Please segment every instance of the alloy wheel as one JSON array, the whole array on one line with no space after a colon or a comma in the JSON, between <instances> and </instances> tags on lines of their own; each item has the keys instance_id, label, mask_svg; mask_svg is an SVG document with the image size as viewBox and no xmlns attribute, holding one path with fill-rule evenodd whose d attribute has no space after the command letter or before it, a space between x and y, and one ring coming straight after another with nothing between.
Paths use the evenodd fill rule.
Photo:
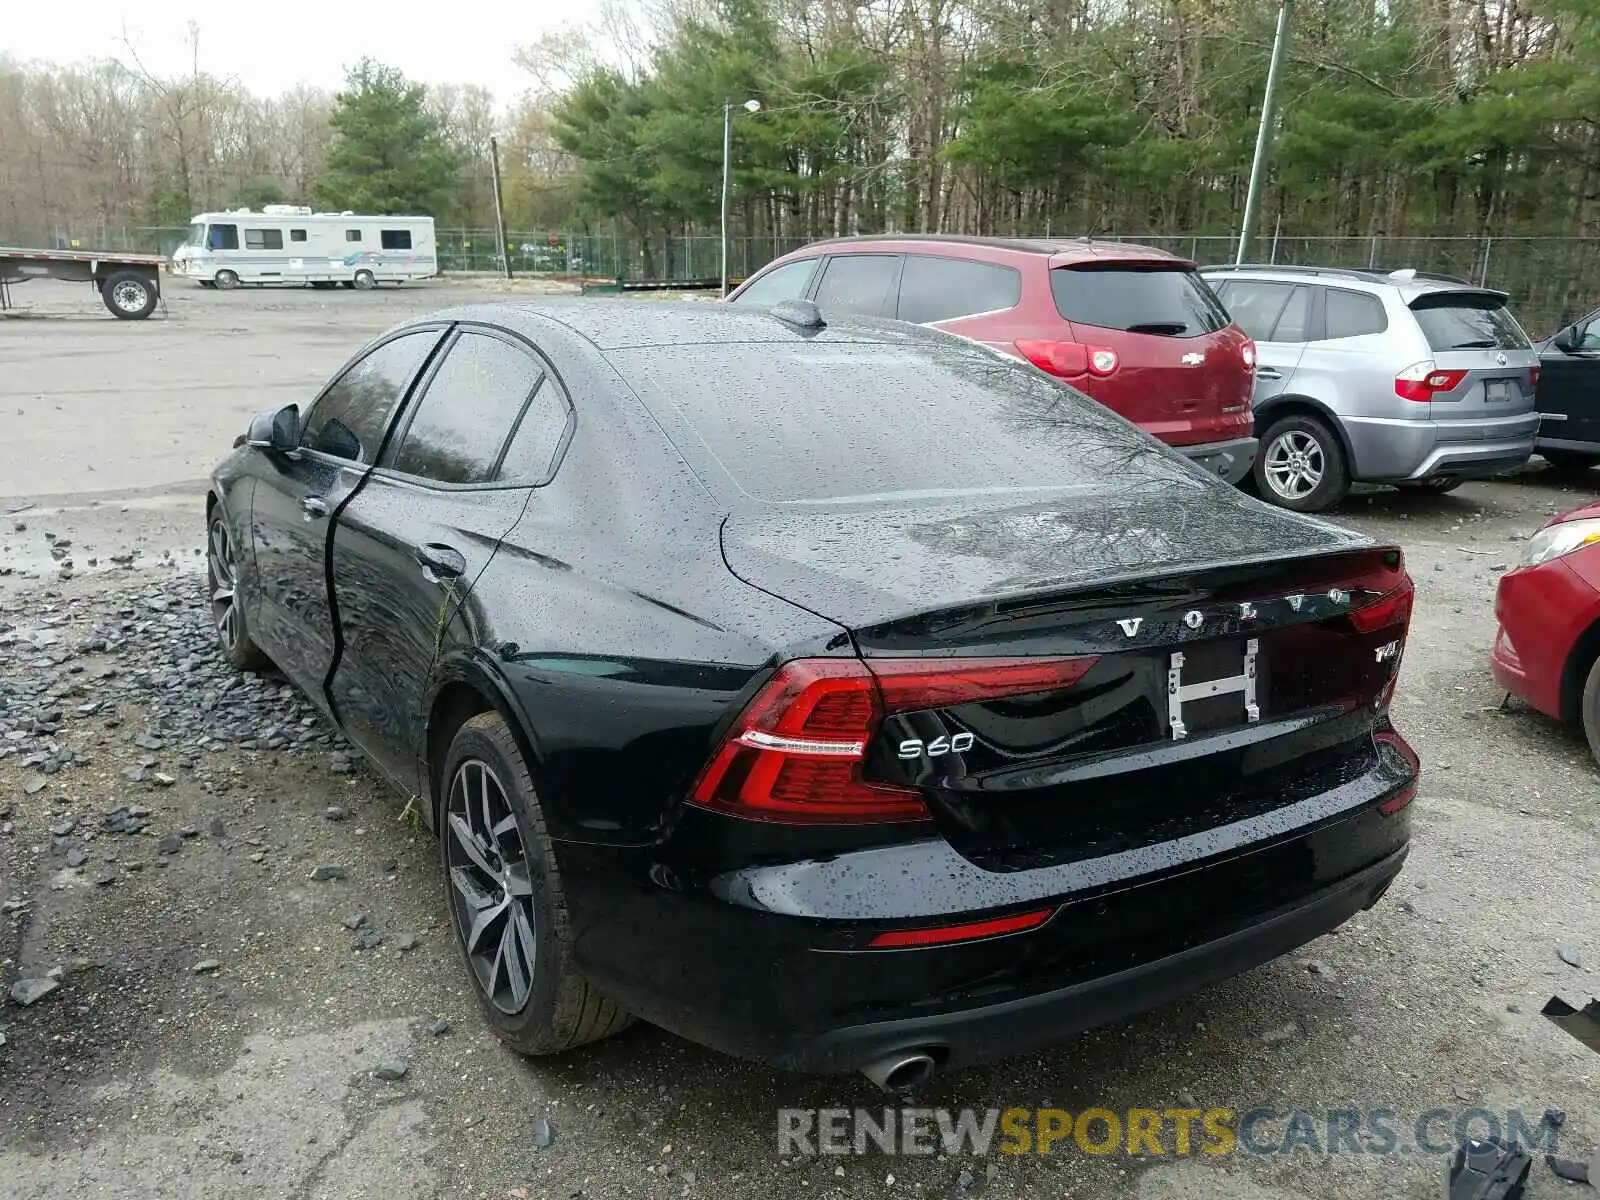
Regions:
<instances>
[{"instance_id":1,"label":"alloy wheel","mask_svg":"<svg viewBox=\"0 0 1600 1200\"><path fill-rule=\"evenodd\" d=\"M460 763L450 784L446 814L447 861L455 917L468 962L483 993L499 1011L513 1015L523 1010L531 993L537 942L532 906L532 884L522 830L501 780L485 761L469 758Z\"/></svg>"},{"instance_id":2,"label":"alloy wheel","mask_svg":"<svg viewBox=\"0 0 1600 1200\"><path fill-rule=\"evenodd\" d=\"M1285 499L1302 500L1316 490L1322 482L1326 468L1324 451L1319 441L1311 434L1298 430L1289 430L1273 439L1265 455L1264 472L1273 491Z\"/></svg>"},{"instance_id":3,"label":"alloy wheel","mask_svg":"<svg viewBox=\"0 0 1600 1200\"><path fill-rule=\"evenodd\" d=\"M219 515L212 522L208 537L208 559L210 571L212 613L219 637L225 649L232 651L238 646L241 630L241 623L237 605L237 567L229 530L225 519Z\"/></svg>"}]
</instances>

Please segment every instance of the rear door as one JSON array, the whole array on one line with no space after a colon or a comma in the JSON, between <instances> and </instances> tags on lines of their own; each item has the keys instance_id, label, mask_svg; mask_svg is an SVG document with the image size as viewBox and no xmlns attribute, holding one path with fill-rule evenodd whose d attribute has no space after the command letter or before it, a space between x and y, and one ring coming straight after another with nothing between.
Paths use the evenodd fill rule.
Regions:
<instances>
[{"instance_id":1,"label":"rear door","mask_svg":"<svg viewBox=\"0 0 1600 1200\"><path fill-rule=\"evenodd\" d=\"M374 347L350 365L313 402L302 423L301 448L296 458L271 456L271 474L264 474L254 492L251 513L253 553L258 576L254 609L246 614L253 634L283 672L319 704L325 703L324 683L335 656L336 636L326 571L326 545L332 517L373 467L393 415L400 410L412 383L445 332L443 325L404 332Z\"/></svg>"},{"instance_id":2,"label":"rear door","mask_svg":"<svg viewBox=\"0 0 1600 1200\"><path fill-rule=\"evenodd\" d=\"M1249 435L1253 377L1244 357L1245 338L1205 282L1186 263L1117 261L1051 267L1051 285L1058 312L1070 325L1077 341L1091 348L1110 348L1117 356L1116 369L1106 378L1091 376L1079 385L1096 399L1172 445L1193 445Z\"/></svg>"},{"instance_id":3,"label":"rear door","mask_svg":"<svg viewBox=\"0 0 1600 1200\"><path fill-rule=\"evenodd\" d=\"M416 791L429 681L436 659L452 648L477 645L481 632L469 599L473 585L519 517L534 487L543 482L566 432L570 413L566 398L530 346L503 331L471 326L460 328L431 373L371 479L340 516L334 535L332 570L343 648L331 687L334 706L349 735L402 787Z\"/></svg>"},{"instance_id":4,"label":"rear door","mask_svg":"<svg viewBox=\"0 0 1600 1200\"><path fill-rule=\"evenodd\" d=\"M1288 388L1304 351L1309 330L1314 290L1305 284L1238 278L1230 278L1217 283L1216 289L1234 322L1256 342L1257 366L1255 374L1254 402L1258 404L1282 393Z\"/></svg>"},{"instance_id":5,"label":"rear door","mask_svg":"<svg viewBox=\"0 0 1600 1200\"><path fill-rule=\"evenodd\" d=\"M1497 423L1527 417L1535 411L1533 368L1539 365L1539 356L1507 306L1504 294L1478 290L1447 290L1424 293L1410 302L1410 307L1431 349L1436 370L1449 374L1450 384L1433 392L1430 416L1436 421L1465 422L1452 435L1485 439L1498 438Z\"/></svg>"},{"instance_id":6,"label":"rear door","mask_svg":"<svg viewBox=\"0 0 1600 1200\"><path fill-rule=\"evenodd\" d=\"M1537 404L1541 417L1539 436L1541 442L1570 442L1600 445L1600 311L1574 324L1566 340L1570 348L1564 350L1556 346L1553 338L1541 346L1541 376L1537 389Z\"/></svg>"}]
</instances>

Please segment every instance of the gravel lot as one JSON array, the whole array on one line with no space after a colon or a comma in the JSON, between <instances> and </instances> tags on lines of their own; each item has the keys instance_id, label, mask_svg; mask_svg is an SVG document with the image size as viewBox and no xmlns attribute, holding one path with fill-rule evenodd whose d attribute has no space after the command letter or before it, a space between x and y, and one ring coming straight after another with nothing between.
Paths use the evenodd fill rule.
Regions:
<instances>
[{"instance_id":1,"label":"gravel lot","mask_svg":"<svg viewBox=\"0 0 1600 1200\"><path fill-rule=\"evenodd\" d=\"M0 903L0 986L57 975L55 989L28 1006L0 999L0 1192L6 1197L604 1197L989 1195L1059 1197L1439 1196L1446 1160L1420 1155L1093 1157L1063 1142L1052 1156L778 1158L778 1108L883 1106L865 1080L798 1078L721 1057L644 1026L564 1060L529 1062L500 1049L479 1019L451 942L434 840L401 820L400 805L281 680L232 675L213 653L200 576L202 479L254 411L305 398L369 335L408 314L500 290L486 281L355 292L204 292L173 280L167 314L139 324L110 320L87 289L40 283L16 293L37 315L0 323ZM1047 1053L937 1079L914 1099L923 1106L1390 1108L1403 1129L1426 1108L1565 1111L1564 1151L1582 1157L1600 1138L1600 1059L1537 1015L1553 992L1578 1005L1600 992L1600 817L1595 770L1581 738L1503 700L1487 671L1493 583L1542 519L1588 498L1532 469L1439 498L1377 491L1350 499L1334 518L1404 545L1420 595L1395 712L1426 764L1410 865L1380 906L1300 953L1129 1023L1076 1038ZM1555 1196L1568 1188L1537 1163L1529 1196Z\"/></svg>"}]
</instances>

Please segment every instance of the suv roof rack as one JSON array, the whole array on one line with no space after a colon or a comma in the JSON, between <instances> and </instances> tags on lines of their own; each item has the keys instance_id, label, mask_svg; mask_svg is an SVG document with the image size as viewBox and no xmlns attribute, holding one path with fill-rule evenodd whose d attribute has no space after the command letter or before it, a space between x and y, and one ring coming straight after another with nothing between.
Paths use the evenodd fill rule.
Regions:
<instances>
[{"instance_id":1,"label":"suv roof rack","mask_svg":"<svg viewBox=\"0 0 1600 1200\"><path fill-rule=\"evenodd\" d=\"M1413 268L1394 269L1375 267L1339 267L1262 263L1203 265L1202 272L1223 272L1256 270L1295 274L1354 277L1372 280L1388 279L1397 282L1424 280L1449 283L1470 287L1476 286L1470 280L1445 274L1419 271Z\"/></svg>"}]
</instances>

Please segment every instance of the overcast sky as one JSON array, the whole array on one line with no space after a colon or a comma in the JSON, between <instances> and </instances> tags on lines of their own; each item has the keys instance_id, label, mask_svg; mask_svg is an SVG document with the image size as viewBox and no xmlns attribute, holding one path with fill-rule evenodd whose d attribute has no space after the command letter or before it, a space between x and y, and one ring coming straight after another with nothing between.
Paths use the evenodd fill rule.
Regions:
<instances>
[{"instance_id":1,"label":"overcast sky","mask_svg":"<svg viewBox=\"0 0 1600 1200\"><path fill-rule=\"evenodd\" d=\"M302 82L334 89L342 80L345 67L367 54L425 83L478 83L492 90L503 107L528 87L528 77L510 62L514 47L563 24L585 24L596 16L600 0L535 0L531 3L497 6L422 4L406 0L236 0L205 4L185 0L0 0L0 53L63 64L91 57L128 58L123 25L146 68L157 74L174 74L188 69L187 22L192 18L199 24L201 68L221 77L232 77L257 94L275 94Z\"/></svg>"}]
</instances>

